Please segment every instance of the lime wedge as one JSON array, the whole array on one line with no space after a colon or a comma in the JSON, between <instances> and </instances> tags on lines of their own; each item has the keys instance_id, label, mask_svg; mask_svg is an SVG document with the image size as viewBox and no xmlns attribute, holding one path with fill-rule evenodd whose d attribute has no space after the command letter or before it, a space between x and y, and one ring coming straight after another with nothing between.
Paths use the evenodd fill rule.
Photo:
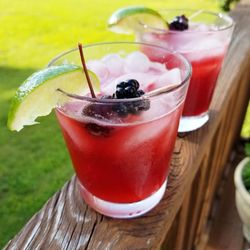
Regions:
<instances>
[{"instance_id":1,"label":"lime wedge","mask_svg":"<svg viewBox=\"0 0 250 250\"><path fill-rule=\"evenodd\" d=\"M12 100L9 112L7 125L9 129L19 131L26 125L32 125L37 123L36 118L41 116L45 116L49 114L53 108L55 108L60 98L60 94L56 89L61 89L66 92L81 95L88 93L88 87L85 75L80 67L74 65L66 64L59 66L54 66L46 68L33 74L26 80L20 86ZM93 72L89 71L90 78L95 89L100 87L98 77Z\"/></svg>"},{"instance_id":2,"label":"lime wedge","mask_svg":"<svg viewBox=\"0 0 250 250\"><path fill-rule=\"evenodd\" d=\"M145 29L145 25L146 26L150 28L162 30L168 30L168 24L160 14L156 11L150 8L149 8L142 6L130 6L120 9L119 9L112 14L108 21L108 28L112 31L116 33L121 33L128 34Z\"/></svg>"}]
</instances>

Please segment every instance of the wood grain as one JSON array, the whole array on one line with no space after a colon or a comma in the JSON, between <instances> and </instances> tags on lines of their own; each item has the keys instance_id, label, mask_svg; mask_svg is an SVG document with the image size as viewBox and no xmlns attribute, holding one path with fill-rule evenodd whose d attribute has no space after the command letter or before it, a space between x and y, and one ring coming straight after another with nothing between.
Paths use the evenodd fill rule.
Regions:
<instances>
[{"instance_id":1,"label":"wood grain","mask_svg":"<svg viewBox=\"0 0 250 250\"><path fill-rule=\"evenodd\" d=\"M175 230L181 234L174 239L168 239L180 242L175 244L176 248L185 250L194 246L198 247L204 234L211 207L211 203L219 180L234 142L237 138L243 120L250 94L250 44L249 40L250 34L250 1L244 1L244 4L239 4L236 10L231 13L237 23L228 55L225 60L223 69L216 89L211 108L210 119L207 125L195 132L180 135L176 143L171 164L171 170L168 187L163 199L158 206L144 216L134 219L126 220L110 219L95 212L82 201L77 190L75 176L67 184L50 199L38 213L34 215L18 234L6 245L5 249L91 249L95 250L102 249L159 249L163 242L167 241L166 237L173 229L173 225L179 225L179 229ZM188 228L184 233L182 228L184 224L191 228L190 235ZM178 211L182 211L178 217L179 222L175 221ZM203 191L193 192L195 186ZM202 178L196 178L199 174Z\"/></svg>"},{"instance_id":2,"label":"wood grain","mask_svg":"<svg viewBox=\"0 0 250 250\"><path fill-rule=\"evenodd\" d=\"M235 189L233 179L234 171L235 167L244 156L243 154L236 153L232 160L228 166L229 173L226 174L228 175L221 184L222 189L219 195L216 197L217 201L214 205L214 213L211 219L212 220L211 227L211 232L208 238L208 242L206 245L205 250L241 250L246 248L243 248L244 241L242 233L242 224L239 217L235 204Z\"/></svg>"}]
</instances>

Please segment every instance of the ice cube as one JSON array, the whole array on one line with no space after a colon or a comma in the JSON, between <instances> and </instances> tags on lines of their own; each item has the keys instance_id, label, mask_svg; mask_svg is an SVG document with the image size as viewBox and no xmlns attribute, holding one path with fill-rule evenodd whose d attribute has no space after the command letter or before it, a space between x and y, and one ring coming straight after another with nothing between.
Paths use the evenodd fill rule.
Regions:
<instances>
[{"instance_id":1,"label":"ice cube","mask_svg":"<svg viewBox=\"0 0 250 250\"><path fill-rule=\"evenodd\" d=\"M158 62L151 62L149 68L149 72L153 73L157 73L155 74L160 73L167 72L167 70L166 65Z\"/></svg>"},{"instance_id":2,"label":"ice cube","mask_svg":"<svg viewBox=\"0 0 250 250\"><path fill-rule=\"evenodd\" d=\"M212 37L206 36L208 37L205 37L201 39L200 38L198 42L197 42L195 46L196 48L196 50L206 50L215 49L219 47L222 47L223 45L220 40L216 39ZM214 51L209 51L212 52Z\"/></svg>"},{"instance_id":3,"label":"ice cube","mask_svg":"<svg viewBox=\"0 0 250 250\"><path fill-rule=\"evenodd\" d=\"M105 81L108 79L109 74L109 70L108 69L102 61L94 60L90 60L92 61L88 61L87 66L88 69L92 71L99 77L101 84L106 82Z\"/></svg>"},{"instance_id":4,"label":"ice cube","mask_svg":"<svg viewBox=\"0 0 250 250\"><path fill-rule=\"evenodd\" d=\"M150 66L150 61L146 55L141 52L137 51L131 53L126 57L125 64L125 71L129 73L134 72L147 72Z\"/></svg>"},{"instance_id":5,"label":"ice cube","mask_svg":"<svg viewBox=\"0 0 250 250\"><path fill-rule=\"evenodd\" d=\"M140 86L140 89L144 90L148 88L146 87L155 82L155 81L158 77L157 75L145 73L130 73L122 75L120 77L116 78L109 82L109 84L105 84L102 88L102 91L104 94L111 95L115 92L116 88L116 85L121 82L130 79L135 79L139 82Z\"/></svg>"},{"instance_id":6,"label":"ice cube","mask_svg":"<svg viewBox=\"0 0 250 250\"><path fill-rule=\"evenodd\" d=\"M189 25L189 31L200 32L198 31L206 32L210 30L211 30L211 25L200 23L194 22L190 22Z\"/></svg>"},{"instance_id":7,"label":"ice cube","mask_svg":"<svg viewBox=\"0 0 250 250\"><path fill-rule=\"evenodd\" d=\"M212 57L218 55L223 54L225 49L226 48L224 43L219 39L217 39L211 36L208 35L198 39L198 36L197 39L194 37L192 38L196 40L195 46L195 51L194 48L194 43L191 41L185 44L186 45L182 47L182 50L188 52L183 54L191 61L198 61L204 59L202 58Z\"/></svg>"},{"instance_id":8,"label":"ice cube","mask_svg":"<svg viewBox=\"0 0 250 250\"><path fill-rule=\"evenodd\" d=\"M167 125L166 122L170 124L172 123L172 118L170 115L168 119L168 117L164 118L164 120L160 119L159 120L145 126L143 128L139 126L135 126L132 131L133 135L129 137L126 138L126 140L123 145L125 147L130 148L134 146L140 145L141 143L145 143L156 137L163 132ZM138 121L143 122L155 120L157 118L162 117L173 110L173 109L168 107L168 100L164 100L167 99L162 97L163 98L158 98L150 101L150 109L146 111L142 111L139 115L138 117ZM171 125L168 126L171 127Z\"/></svg>"},{"instance_id":9,"label":"ice cube","mask_svg":"<svg viewBox=\"0 0 250 250\"><path fill-rule=\"evenodd\" d=\"M102 62L105 64L108 69L110 74L113 76L118 76L122 74L124 70L124 59L119 56L118 54L109 54L102 58Z\"/></svg>"},{"instance_id":10,"label":"ice cube","mask_svg":"<svg viewBox=\"0 0 250 250\"><path fill-rule=\"evenodd\" d=\"M179 69L178 68L174 68L159 76L155 83L155 88L158 88L166 86L172 84L177 84L181 83L181 74Z\"/></svg>"}]
</instances>

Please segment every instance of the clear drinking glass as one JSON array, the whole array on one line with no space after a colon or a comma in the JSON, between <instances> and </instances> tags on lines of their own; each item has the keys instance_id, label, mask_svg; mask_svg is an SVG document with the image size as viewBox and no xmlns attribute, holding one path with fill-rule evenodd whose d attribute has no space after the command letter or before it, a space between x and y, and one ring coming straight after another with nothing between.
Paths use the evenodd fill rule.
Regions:
<instances>
[{"instance_id":1,"label":"clear drinking glass","mask_svg":"<svg viewBox=\"0 0 250 250\"><path fill-rule=\"evenodd\" d=\"M185 132L194 130L201 127L208 121L209 117L208 112L218 76L221 69L222 63L229 45L234 26L233 20L228 16L206 11L180 10L163 10L159 12L166 20L170 21L174 19L174 17L184 14L189 18L189 29L183 31L179 31L154 29L144 25L142 31L136 33L136 41L155 44L168 49L182 54L192 63L192 74L182 116L179 128L179 132ZM148 55L151 60L159 61L162 59L156 55L145 49L144 52Z\"/></svg>"},{"instance_id":2,"label":"clear drinking glass","mask_svg":"<svg viewBox=\"0 0 250 250\"><path fill-rule=\"evenodd\" d=\"M180 81L170 86L166 79L166 84L162 87L137 98L127 99L107 99L93 98L62 93L62 100L56 109L56 114L77 176L80 192L84 200L94 209L102 214L112 217L121 218L129 218L141 215L153 208L161 199L166 189L171 157L176 138L179 121L181 115L191 73L191 66L184 57L176 53L174 54L161 47L139 43L124 43L104 43L85 46L83 50L88 66L93 60L97 63L107 57L117 55L123 58L130 54L143 48L150 49L162 55L164 62L163 66L173 63L180 71ZM81 66L78 49L74 49L60 55L51 61L49 66L70 63ZM122 107L131 107L131 105L137 107L145 105L149 108L127 116L118 117L112 112ZM107 87L115 79L110 80L102 81L102 87ZM101 115L85 111L93 108L101 111ZM105 65L111 70L118 64L112 64L112 60ZM121 73L117 72L116 77L119 81ZM147 79L140 78L139 83ZM137 72L132 73L136 79Z\"/></svg>"}]
</instances>

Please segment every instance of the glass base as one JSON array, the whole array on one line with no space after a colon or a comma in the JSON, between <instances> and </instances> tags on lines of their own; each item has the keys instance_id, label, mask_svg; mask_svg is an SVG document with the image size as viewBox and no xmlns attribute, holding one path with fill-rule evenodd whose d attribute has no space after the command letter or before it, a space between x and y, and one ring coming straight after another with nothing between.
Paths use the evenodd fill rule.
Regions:
<instances>
[{"instance_id":1,"label":"glass base","mask_svg":"<svg viewBox=\"0 0 250 250\"><path fill-rule=\"evenodd\" d=\"M209 119L208 111L198 116L194 116L186 117L185 116L181 117L179 125L178 132L189 132L197 129L203 126Z\"/></svg>"},{"instance_id":2,"label":"glass base","mask_svg":"<svg viewBox=\"0 0 250 250\"><path fill-rule=\"evenodd\" d=\"M152 195L143 200L137 202L131 203L115 203L106 201L98 198L85 189L80 183L78 180L78 182L81 195L87 204L93 208L93 209L102 214L110 217L117 218L132 218L137 217L144 214L150 210L157 205L162 198L164 194L167 184L167 179L160 188Z\"/></svg>"}]
</instances>

